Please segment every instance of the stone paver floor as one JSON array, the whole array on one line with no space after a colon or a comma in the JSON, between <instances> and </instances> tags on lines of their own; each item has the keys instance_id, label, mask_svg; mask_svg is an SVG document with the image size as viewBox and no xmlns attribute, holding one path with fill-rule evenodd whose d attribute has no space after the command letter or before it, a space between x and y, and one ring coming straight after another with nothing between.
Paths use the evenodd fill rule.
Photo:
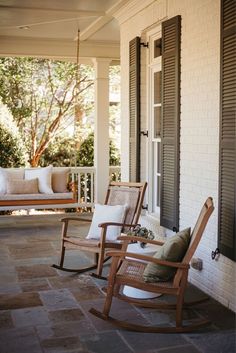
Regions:
<instances>
[{"instance_id":1,"label":"stone paver floor","mask_svg":"<svg viewBox=\"0 0 236 353\"><path fill-rule=\"evenodd\" d=\"M184 313L186 320L199 315L210 318L212 322L211 326L189 334L152 334L131 332L120 329L91 315L88 311L92 306L101 309L104 301L104 294L101 289L105 285L105 281L95 279L87 274L79 275L62 272L52 268L50 264L57 263L59 257L61 224L59 220L63 215L38 215L36 216L0 216L0 353L67 353L71 352L92 353L129 353L133 352L142 353L232 353L236 352L235 339L235 315L224 307L212 299ZM156 324L173 324L174 315L172 311L161 311L139 308L114 299L112 310L113 316L139 323ZM69 265L84 264L90 260L82 253L71 251L67 259ZM86 234L88 227L84 224L73 223L69 233L76 234ZM187 295L191 298L205 295L190 284Z\"/></svg>"}]
</instances>

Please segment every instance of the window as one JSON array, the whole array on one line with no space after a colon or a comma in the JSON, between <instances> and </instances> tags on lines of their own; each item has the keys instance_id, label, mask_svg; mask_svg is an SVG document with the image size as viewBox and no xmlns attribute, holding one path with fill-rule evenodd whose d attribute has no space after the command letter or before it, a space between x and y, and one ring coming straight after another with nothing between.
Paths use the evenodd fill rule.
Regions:
<instances>
[{"instance_id":1,"label":"window","mask_svg":"<svg viewBox=\"0 0 236 353\"><path fill-rule=\"evenodd\" d=\"M161 134L161 71L154 71L153 78L153 110L154 108L153 115L153 128L154 138L159 138Z\"/></svg>"},{"instance_id":2,"label":"window","mask_svg":"<svg viewBox=\"0 0 236 353\"><path fill-rule=\"evenodd\" d=\"M151 129L149 144L149 188L152 188L149 192L149 211L160 214L160 224L167 228L177 231L179 226L179 141L180 97L180 30L181 19L179 15L162 23L162 29L152 30L149 34L149 46L150 50L149 57L149 93L148 97L149 107L149 129Z\"/></svg>"},{"instance_id":3,"label":"window","mask_svg":"<svg viewBox=\"0 0 236 353\"><path fill-rule=\"evenodd\" d=\"M179 226L179 142L180 96L180 47L181 17L177 16L162 23L162 29L158 28L148 32L149 52L148 81L148 101L149 133L148 165L149 195L148 200L150 212L160 213L160 224L167 228L177 231ZM130 61L129 66L130 70L129 74L130 122L130 154L129 158L130 164L130 181L139 180L140 160L140 60L140 38L136 37L129 44L129 57Z\"/></svg>"},{"instance_id":4,"label":"window","mask_svg":"<svg viewBox=\"0 0 236 353\"><path fill-rule=\"evenodd\" d=\"M149 212L159 215L160 213L160 196L161 174L161 163L160 159L161 153L161 111L162 107L161 100L161 42L160 34L161 36L160 25L157 29L150 33L148 38L150 50L148 77L149 87L149 95L148 99L149 105L149 126L150 134L149 151L150 155L149 162L150 160L149 171L149 187L150 191L149 208Z\"/></svg>"}]
</instances>

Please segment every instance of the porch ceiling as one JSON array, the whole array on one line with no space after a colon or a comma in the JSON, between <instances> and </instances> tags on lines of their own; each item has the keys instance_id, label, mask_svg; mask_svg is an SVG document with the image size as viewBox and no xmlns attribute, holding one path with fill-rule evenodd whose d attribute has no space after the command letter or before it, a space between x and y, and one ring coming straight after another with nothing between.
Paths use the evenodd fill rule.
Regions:
<instances>
[{"instance_id":1,"label":"porch ceiling","mask_svg":"<svg viewBox=\"0 0 236 353\"><path fill-rule=\"evenodd\" d=\"M80 50L80 54L82 61L91 57L107 57L115 60L119 60L119 26L113 15L117 11L130 0L81 0L77 1L73 0L14 0L8 1L4 0L0 0L0 56L31 56L76 59L76 40L78 28L80 31L80 37L81 43Z\"/></svg>"}]
</instances>

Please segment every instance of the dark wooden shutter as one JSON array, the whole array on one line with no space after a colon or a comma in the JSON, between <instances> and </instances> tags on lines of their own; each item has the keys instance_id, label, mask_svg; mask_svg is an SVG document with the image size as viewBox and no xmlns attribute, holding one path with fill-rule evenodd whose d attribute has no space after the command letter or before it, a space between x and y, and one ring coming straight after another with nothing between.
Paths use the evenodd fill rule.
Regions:
<instances>
[{"instance_id":1,"label":"dark wooden shutter","mask_svg":"<svg viewBox=\"0 0 236 353\"><path fill-rule=\"evenodd\" d=\"M180 46L181 24L181 17L177 16L162 23L162 107L161 130L161 182L160 205L160 224L165 227L178 232L179 226L179 161L180 109Z\"/></svg>"},{"instance_id":2,"label":"dark wooden shutter","mask_svg":"<svg viewBox=\"0 0 236 353\"><path fill-rule=\"evenodd\" d=\"M236 231L235 227L236 211L236 192L235 188L236 180L236 150L235 146L236 142L235 128L236 120L236 4L235 0L221 0L221 76L220 89L221 93L220 104L220 162L219 185L219 207L218 240L218 246L221 253L235 261L236 259Z\"/></svg>"},{"instance_id":3,"label":"dark wooden shutter","mask_svg":"<svg viewBox=\"0 0 236 353\"><path fill-rule=\"evenodd\" d=\"M140 181L140 37L135 37L129 44L129 117L130 121L129 132L129 178L131 182Z\"/></svg>"}]
</instances>

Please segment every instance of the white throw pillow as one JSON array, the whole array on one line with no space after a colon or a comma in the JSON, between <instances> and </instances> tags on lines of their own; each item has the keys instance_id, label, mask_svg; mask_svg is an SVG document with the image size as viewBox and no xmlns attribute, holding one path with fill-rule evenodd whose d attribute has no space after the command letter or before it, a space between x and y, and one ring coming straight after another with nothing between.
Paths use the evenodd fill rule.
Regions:
<instances>
[{"instance_id":1,"label":"white throw pillow","mask_svg":"<svg viewBox=\"0 0 236 353\"><path fill-rule=\"evenodd\" d=\"M51 186L52 170L52 166L50 166L43 168L39 168L25 169L25 180L29 180L33 179L38 178L38 183L39 191L40 193L53 194L52 185Z\"/></svg>"},{"instance_id":2,"label":"white throw pillow","mask_svg":"<svg viewBox=\"0 0 236 353\"><path fill-rule=\"evenodd\" d=\"M114 222L123 223L125 218L126 210L127 209L126 205L115 205L113 206L109 205L105 205L95 204L95 208L91 226L90 227L88 234L86 238L89 239L100 239L101 231L103 229L97 226L101 223L110 222ZM106 240L113 241L115 241L120 234L121 228L120 226L109 226L107 229Z\"/></svg>"},{"instance_id":3,"label":"white throw pillow","mask_svg":"<svg viewBox=\"0 0 236 353\"><path fill-rule=\"evenodd\" d=\"M0 195L2 195L6 193L7 191L7 181L10 180L23 180L24 176L24 169L22 168L13 169L11 168L1 168L0 166Z\"/></svg>"}]
</instances>

